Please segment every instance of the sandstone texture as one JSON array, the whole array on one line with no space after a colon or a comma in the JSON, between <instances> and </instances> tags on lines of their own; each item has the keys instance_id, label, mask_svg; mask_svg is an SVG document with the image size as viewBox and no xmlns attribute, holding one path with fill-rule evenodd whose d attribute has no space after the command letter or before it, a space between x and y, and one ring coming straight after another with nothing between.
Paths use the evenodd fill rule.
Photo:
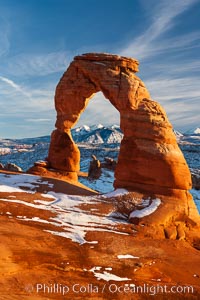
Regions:
<instances>
[{"instance_id":1,"label":"sandstone texture","mask_svg":"<svg viewBox=\"0 0 200 300\"><path fill-rule=\"evenodd\" d=\"M48 160L52 168L70 172L78 172L79 168L80 155L77 147L72 138L70 130L78 121L81 113L85 110L90 99L96 92L102 91L104 95L120 113L120 126L124 136L121 146L118 163L116 169L114 187L116 188L121 187L154 193L171 194L173 190L187 190L191 188L191 176L185 160L177 144L176 139L171 126L163 109L157 102L151 100L150 94L141 79L134 74L138 71L138 61L134 59L108 54L89 53L80 56L76 56L61 79L56 89L55 100L55 105L57 113L56 129L52 134Z\"/></svg>"},{"instance_id":2,"label":"sandstone texture","mask_svg":"<svg viewBox=\"0 0 200 300\"><path fill-rule=\"evenodd\" d=\"M179 222L184 229L190 225L199 227L199 215L192 198L188 191L192 187L190 171L182 153L178 146L174 132L163 108L156 102L152 100L148 91L141 79L134 74L138 71L138 60L104 53L91 53L76 56L63 76L57 86L55 96L55 105L57 113L56 129L52 134L48 157L48 161L51 168L70 174L70 178L76 179L80 163L80 153L71 136L71 129L77 122L81 114L86 108L88 103L94 94L100 91L120 113L120 128L124 134L115 171L114 188L125 188L130 191L138 192L145 197L150 197L151 201L158 198L161 204L155 212L141 218L128 218L131 222L148 226L163 226L161 230L168 237L179 236L178 230ZM169 225L175 226L174 236L170 232ZM146 210L151 210L153 206L149 205Z\"/></svg>"},{"instance_id":3,"label":"sandstone texture","mask_svg":"<svg viewBox=\"0 0 200 300\"><path fill-rule=\"evenodd\" d=\"M0 223L1 238L0 265L0 300L35 300L52 299L59 300L63 299L120 300L145 300L149 299L164 300L200 299L200 272L199 268L200 252L200 238L193 241L187 235L193 231L188 228L184 228L180 224L167 226L165 231L152 234L153 229L146 226L139 226L126 222L118 216L114 215L115 206L112 200L102 195L98 195L86 189L61 180L50 178L0 171L1 180L4 184L0 189L0 210L1 214ZM69 286L69 291L63 294L58 289L48 293L48 288L55 285ZM135 287L151 286L151 290L141 289L131 292L126 289L130 286ZM84 232L84 244L75 238ZM86 287L90 285L96 286L100 289L96 292ZM140 195L136 194L132 195L128 194L126 197L139 199ZM108 287L115 286L121 288L114 293ZM37 290L37 284L43 284L47 289ZM83 287L82 292L72 291L75 284L77 288ZM16 182L20 191L10 190ZM177 287L179 290L170 293L171 287ZM161 286L152 297L152 294L157 286ZM184 291L181 287L190 287ZM64 197L65 201L63 203L60 197ZM162 291L165 285L167 290Z\"/></svg>"}]
</instances>

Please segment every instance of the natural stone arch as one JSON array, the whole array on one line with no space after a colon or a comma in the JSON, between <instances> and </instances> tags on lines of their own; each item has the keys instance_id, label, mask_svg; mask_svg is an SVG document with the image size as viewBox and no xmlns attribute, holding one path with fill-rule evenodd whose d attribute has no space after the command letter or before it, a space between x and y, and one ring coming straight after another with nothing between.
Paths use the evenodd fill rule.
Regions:
<instances>
[{"instance_id":1,"label":"natural stone arch","mask_svg":"<svg viewBox=\"0 0 200 300\"><path fill-rule=\"evenodd\" d=\"M124 137L121 145L118 164L116 170L114 187L136 188L155 193L161 192L165 194L172 189L188 190L191 186L191 182L190 173L184 158L178 146L170 124L165 113L159 104L154 101L150 100L150 95L143 82L135 74L138 70L138 61L130 58L107 54L86 54L76 57L62 77L56 89L55 100L55 105L57 113L56 129L52 134L51 142L48 159L53 168L76 174L79 170L80 155L77 147L72 138L70 130L77 122L81 113L84 111L90 99L96 92L101 91L104 95L120 113L120 126L124 134ZM184 176L185 180L183 181L181 176Z\"/></svg>"},{"instance_id":2,"label":"natural stone arch","mask_svg":"<svg viewBox=\"0 0 200 300\"><path fill-rule=\"evenodd\" d=\"M129 105L130 98L127 93L125 100L124 93L121 89L122 88L132 93L132 105L135 105L135 97L139 100L149 95L141 80L133 74L138 70L138 63L136 60L124 58L115 55L95 54L86 54L75 58L61 79L56 89L55 100L55 105L57 112L57 119L56 124L57 130L53 132L49 154L49 160L53 168L70 172L77 172L79 169L79 152L71 137L70 129L75 125L78 120L80 115L86 107L90 98L96 93L101 91L104 95L113 105L118 111L126 110ZM132 83L132 87L129 83L133 75ZM67 144L63 147L64 141Z\"/></svg>"},{"instance_id":3,"label":"natural stone arch","mask_svg":"<svg viewBox=\"0 0 200 300\"><path fill-rule=\"evenodd\" d=\"M75 57L56 88L55 103L57 114L56 129L52 134L48 157L49 167L59 171L70 179L77 180L80 163L80 153L71 136L71 128L75 125L94 93L101 91L104 95L120 113L120 127L124 134L120 149L117 167L116 166L114 188L126 188L130 191L138 192L142 196L159 197L162 201L158 210L149 216L145 217L144 225L150 225L154 235L162 234L166 231L166 236L170 238L185 238L185 232L191 232L191 228L199 224L199 215L193 200L188 191L191 187L191 177L189 169L182 153L179 148L171 125L162 107L156 102L152 100L149 93L144 84L135 74L138 70L138 61L133 59L115 55L90 53Z\"/></svg>"}]
</instances>

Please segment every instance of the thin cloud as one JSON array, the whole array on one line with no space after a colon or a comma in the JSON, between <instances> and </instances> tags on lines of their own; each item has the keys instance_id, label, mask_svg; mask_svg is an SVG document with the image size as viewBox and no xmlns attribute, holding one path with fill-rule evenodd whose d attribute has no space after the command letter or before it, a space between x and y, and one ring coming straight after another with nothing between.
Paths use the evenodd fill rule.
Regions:
<instances>
[{"instance_id":1,"label":"thin cloud","mask_svg":"<svg viewBox=\"0 0 200 300\"><path fill-rule=\"evenodd\" d=\"M198 98L198 100L200 96L199 85L199 81L198 77L189 77L189 76L185 78L181 78L171 79L168 77L159 78L155 78L151 81L150 79L145 81L146 85L149 90L151 94L152 98L158 99L160 102L163 101L169 101L177 99L185 99Z\"/></svg>"},{"instance_id":2,"label":"thin cloud","mask_svg":"<svg viewBox=\"0 0 200 300\"><path fill-rule=\"evenodd\" d=\"M43 89L40 87L39 89L35 87L36 88L26 86L26 87L20 85L16 83L12 80L2 76L0 76L0 95L1 99L0 104L0 114L12 116L14 118L20 115L21 121L28 117L29 112L32 119L36 118L45 119L49 118L50 114L51 116L55 110L54 107L54 90L51 85L47 84L44 85Z\"/></svg>"},{"instance_id":3,"label":"thin cloud","mask_svg":"<svg viewBox=\"0 0 200 300\"><path fill-rule=\"evenodd\" d=\"M25 96L31 97L30 96L30 94L25 91L21 86L17 84L12 80L2 76L0 76L0 80L4 82L14 89L18 92L19 92Z\"/></svg>"},{"instance_id":4,"label":"thin cloud","mask_svg":"<svg viewBox=\"0 0 200 300\"><path fill-rule=\"evenodd\" d=\"M160 4L156 6L152 11L152 23L143 34L136 38L125 48L121 50L121 55L130 56L134 56L140 59L143 59L152 55L158 51L157 48L156 41L166 33L170 29L175 25L175 18L189 8L199 0L187 0L183 1L175 0L173 1L160 1ZM162 45L160 49L165 49ZM194 40L190 41L191 42Z\"/></svg>"},{"instance_id":5,"label":"thin cloud","mask_svg":"<svg viewBox=\"0 0 200 300\"><path fill-rule=\"evenodd\" d=\"M161 63L155 64L152 66L151 67L153 72L156 73L164 74L167 78L173 79L174 77L179 78L180 76L184 77L188 77L188 74L192 73L196 80L197 79L195 75L197 72L200 73L200 61L194 60L184 60L184 63L182 60L178 61L176 59L176 63L175 61L168 61L166 65L166 63ZM156 76L153 77L156 78Z\"/></svg>"},{"instance_id":6,"label":"thin cloud","mask_svg":"<svg viewBox=\"0 0 200 300\"><path fill-rule=\"evenodd\" d=\"M199 47L199 39L200 35L199 31L182 34L176 37L170 37L165 35L176 26L179 16L195 4L199 0L173 0L167 1L163 0L159 1L153 0L154 5L148 5L149 26L144 33L135 38L124 48L120 50L115 49L117 53L127 56L132 56L144 61L142 68L144 67L144 81L150 91L152 98L160 102L165 108L169 115L170 119L176 127L186 126L198 121L200 109L198 111L199 83L199 79L192 74L188 74L188 72L198 72L197 62L193 59L185 62L185 52L181 50L190 50ZM54 98L55 87L60 77L67 67L72 58L74 53L66 51L54 51L56 52L38 54L30 53L22 53L1 62L1 72L4 76L0 76L0 93L1 97L0 110L12 124L17 115L18 120L23 127L25 122L28 137L28 128L31 133L32 128L37 128L39 133L42 127L47 131L50 120L53 125L55 119ZM119 114L107 100L102 99L103 95L98 93L91 101L85 113L81 115L80 122L89 124L96 123L119 123ZM0 37L3 42L0 44L0 53L6 53L9 49L8 31L1 30ZM26 82L22 86L9 78L17 78ZM158 54L165 54L165 60L159 60ZM143 0L144 5L150 2ZM87 51L91 51L90 46L88 46ZM177 54L177 60L174 58ZM92 51L97 48L93 47Z\"/></svg>"},{"instance_id":7,"label":"thin cloud","mask_svg":"<svg viewBox=\"0 0 200 300\"><path fill-rule=\"evenodd\" d=\"M181 56L180 50L181 51L186 50L190 50L195 48L200 47L200 31L196 31L198 32L194 32L186 34L173 38L168 38L164 40L159 40L155 41L148 46L144 44L142 45L141 43L141 47L143 48L141 53L139 53L139 49L137 47L136 50L138 52L138 56L135 55L135 50L133 54L143 60L147 60L151 57L155 56L156 55L170 53L176 52Z\"/></svg>"},{"instance_id":8,"label":"thin cloud","mask_svg":"<svg viewBox=\"0 0 200 300\"><path fill-rule=\"evenodd\" d=\"M10 58L9 61L4 67L6 71L7 72L16 76L46 76L55 73L60 72L64 72L66 69L71 59L71 55L68 52L64 51L58 51L60 52L56 52L41 54L20 54L16 56Z\"/></svg>"},{"instance_id":9,"label":"thin cloud","mask_svg":"<svg viewBox=\"0 0 200 300\"><path fill-rule=\"evenodd\" d=\"M53 120L50 119L41 118L37 118L35 119L31 118L29 119L25 119L26 122L49 122Z\"/></svg>"},{"instance_id":10,"label":"thin cloud","mask_svg":"<svg viewBox=\"0 0 200 300\"><path fill-rule=\"evenodd\" d=\"M196 126L199 122L200 107L199 104L200 93L199 82L199 64L193 53L197 53L196 48L200 47L200 31L195 31L186 33L182 33L175 37L169 35L177 24L180 15L193 6L199 0L192 0L178 1L180 0L166 1L163 0L155 3L151 1L151 5L147 5L150 26L143 33L132 40L121 52L122 55L130 56L138 58L142 63L141 70L142 68L141 76L144 69L144 81L153 99L159 102L165 109L174 127L180 129L181 128L186 130L188 126ZM146 6L146 1L141 0L143 5Z\"/></svg>"}]
</instances>

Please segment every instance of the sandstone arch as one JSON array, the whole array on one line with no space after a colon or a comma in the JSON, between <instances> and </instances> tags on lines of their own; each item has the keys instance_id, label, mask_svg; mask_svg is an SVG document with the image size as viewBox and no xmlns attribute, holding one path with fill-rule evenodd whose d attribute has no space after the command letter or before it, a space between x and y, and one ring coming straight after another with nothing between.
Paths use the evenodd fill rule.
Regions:
<instances>
[{"instance_id":1,"label":"sandstone arch","mask_svg":"<svg viewBox=\"0 0 200 300\"><path fill-rule=\"evenodd\" d=\"M120 113L120 126L124 134L124 138L121 145L118 164L115 175L116 179L114 185L116 187L136 188L156 193L160 192L167 193L174 189L188 190L191 186L191 180L190 173L184 158L178 146L170 124L165 113L159 104L154 101L150 100L150 95L143 82L135 74L138 70L138 61L130 58L122 57L116 55L91 53L75 57L73 61L61 79L56 89L55 100L55 105L57 113L56 130L52 133L51 142L48 159L53 168L76 174L79 170L79 164L80 156L79 151L72 138L70 130L77 122L81 113L85 110L90 99L96 92L101 91L104 95ZM186 180L181 180L183 175Z\"/></svg>"},{"instance_id":2,"label":"sandstone arch","mask_svg":"<svg viewBox=\"0 0 200 300\"><path fill-rule=\"evenodd\" d=\"M162 200L161 207L152 215L145 217L145 224L157 224L166 227L173 223L173 236L180 236L178 230L180 223L188 228L188 224L199 224L199 215L192 198L188 191L191 187L191 175L183 155L178 146L170 123L162 107L156 102L151 99L150 95L143 82L135 74L138 70L138 61L130 58L107 54L90 53L77 56L73 60L57 86L55 96L55 105L57 113L56 129L52 134L48 157L49 167L58 170L70 179L77 180L77 172L79 171L80 153L71 136L71 129L77 122L81 113L85 110L90 99L96 92L101 91L104 95L120 113L120 126L124 134L120 149L117 167L116 166L114 188L121 187L147 195L158 196Z\"/></svg>"},{"instance_id":3,"label":"sandstone arch","mask_svg":"<svg viewBox=\"0 0 200 300\"><path fill-rule=\"evenodd\" d=\"M116 188L123 187L141 196L159 197L160 206L154 213L139 220L144 225L149 226L149 235L163 237L164 233L167 238L180 239L185 239L186 235L190 237L194 236L191 230L195 228L194 232L198 235L199 221L199 214L192 198L188 191L191 187L191 177L189 169L181 151L178 146L170 123L162 107L156 102L150 99L150 95L143 82L135 74L138 70L138 61L130 58L122 57L115 55L90 53L76 56L61 79L56 89L55 100L55 105L57 113L56 129L52 134L48 157L48 162L50 169L55 169L69 179L77 180L77 172L79 171L80 153L71 136L71 128L75 125L94 93L101 91L104 95L120 113L120 126L124 134L120 149L120 152L116 169L114 187ZM137 220L133 219L133 223L137 224ZM143 227L139 227L140 233ZM198 246L200 238L198 237Z\"/></svg>"}]
</instances>

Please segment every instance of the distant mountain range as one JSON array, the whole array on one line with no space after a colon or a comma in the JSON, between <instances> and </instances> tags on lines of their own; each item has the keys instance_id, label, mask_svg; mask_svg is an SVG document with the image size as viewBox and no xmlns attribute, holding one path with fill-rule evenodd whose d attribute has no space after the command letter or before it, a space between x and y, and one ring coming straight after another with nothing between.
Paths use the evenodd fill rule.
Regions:
<instances>
[{"instance_id":1,"label":"distant mountain range","mask_svg":"<svg viewBox=\"0 0 200 300\"><path fill-rule=\"evenodd\" d=\"M123 137L123 134L120 129L119 125L104 126L100 124L96 125L90 126L85 125L72 129L72 135L75 142L78 143L81 151L81 167L85 164L87 169L92 153L103 159L104 156L109 156L116 159L118 154L120 144ZM36 160L43 160L48 156L48 152L50 140L50 136L43 136L43 137L16 139L0 139L0 163L5 164L9 162L19 165L23 170L27 170ZM183 134L178 131L174 130L178 142L191 168L200 168L200 135L199 128L188 131L187 134Z\"/></svg>"},{"instance_id":2,"label":"distant mountain range","mask_svg":"<svg viewBox=\"0 0 200 300\"><path fill-rule=\"evenodd\" d=\"M100 144L120 144L123 137L123 133L122 132L119 125L115 125L109 126L107 127L100 124L96 125L90 126L85 125L72 129L72 134L73 138L76 143ZM176 136L178 142L183 142L199 143L200 141L200 128L195 128L191 130L190 130L185 133L182 133L176 130L174 130L174 132Z\"/></svg>"},{"instance_id":3,"label":"distant mountain range","mask_svg":"<svg viewBox=\"0 0 200 300\"><path fill-rule=\"evenodd\" d=\"M101 124L90 126L85 125L72 129L72 134L73 138L76 143L97 144L120 144L123 137L123 134L121 130L119 125L104 126ZM50 142L50 136L44 136L42 137L31 138L15 139L0 139L0 154L6 154L11 151L19 151L24 152L29 150L33 146L37 146L37 144L45 143L45 144ZM186 132L184 134L176 130L174 132L178 141L184 141L196 140L200 141L200 127L193 129Z\"/></svg>"},{"instance_id":4,"label":"distant mountain range","mask_svg":"<svg viewBox=\"0 0 200 300\"><path fill-rule=\"evenodd\" d=\"M50 136L45 136L41 137L32 138L14 139L0 139L0 163L5 164L9 162L14 163L21 167L23 170L27 170L35 161L40 160L44 160L48 156L48 152L50 140ZM118 147L121 142L123 135L118 125L107 126L99 125L90 126L86 126L86 125L72 129L72 135L75 142L79 144L86 145L87 151L81 150L83 152L88 152L89 147L93 147L96 145L97 148L102 148L106 146L112 148Z\"/></svg>"},{"instance_id":5,"label":"distant mountain range","mask_svg":"<svg viewBox=\"0 0 200 300\"><path fill-rule=\"evenodd\" d=\"M100 144L106 144L121 143L122 137L123 139L123 134L121 130L119 125L112 125L107 127L102 125L103 124L99 124L97 125L89 126L85 125L72 129L72 135L75 142L79 143ZM199 143L200 133L200 128L195 128L183 133L182 133L176 130L174 130L174 132L176 136L178 142L192 139L195 143L195 137Z\"/></svg>"},{"instance_id":6,"label":"distant mountain range","mask_svg":"<svg viewBox=\"0 0 200 300\"><path fill-rule=\"evenodd\" d=\"M106 144L121 143L123 135L120 129L119 125L104 126L100 124L96 125L90 126L85 125L75 128L71 130L73 138L76 143L102 144ZM6 152L10 150L8 149L17 150L20 148L22 151L29 148L29 145L36 145L39 143L50 143L50 136L43 136L41 137L32 138L14 139L0 139L0 149L4 148ZM1 150L0 153L1 155Z\"/></svg>"},{"instance_id":7,"label":"distant mountain range","mask_svg":"<svg viewBox=\"0 0 200 300\"><path fill-rule=\"evenodd\" d=\"M114 125L107 127L100 124L96 125L90 126L83 125L83 126L72 129L72 135L75 142L79 143L100 144L112 144L121 143L121 141L123 137L123 135L120 129L119 125Z\"/></svg>"}]
</instances>

